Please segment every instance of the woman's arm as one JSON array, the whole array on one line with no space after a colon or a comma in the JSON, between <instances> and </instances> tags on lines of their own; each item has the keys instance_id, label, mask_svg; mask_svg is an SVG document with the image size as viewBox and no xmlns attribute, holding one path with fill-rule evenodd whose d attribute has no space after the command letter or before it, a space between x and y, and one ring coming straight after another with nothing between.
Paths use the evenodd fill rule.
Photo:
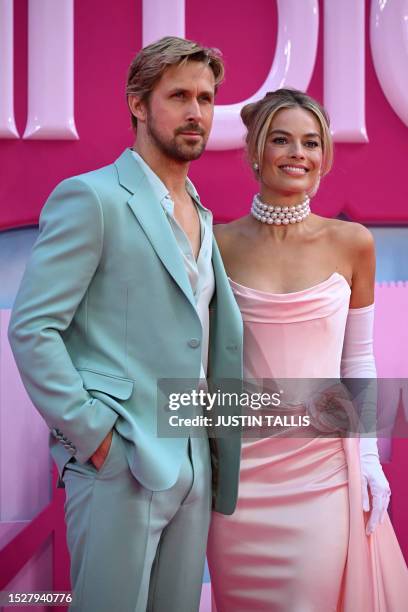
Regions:
<instances>
[{"instance_id":1,"label":"woman's arm","mask_svg":"<svg viewBox=\"0 0 408 612\"><path fill-rule=\"evenodd\" d=\"M352 282L350 304L350 308L359 308L367 306L374 302L375 271L376 267L375 258L375 245L373 237L370 231L361 224L353 223L351 231L348 234L348 242L347 249L351 256Z\"/></svg>"},{"instance_id":2,"label":"woman's arm","mask_svg":"<svg viewBox=\"0 0 408 612\"><path fill-rule=\"evenodd\" d=\"M390 498L390 489L379 460L376 435L376 412L377 406L376 371L373 348L375 267L375 250L373 237L365 227L359 224L354 224L350 236L350 252L352 259L352 291L350 301L350 309L347 321L342 361L342 376L351 379L365 379L362 393L363 405L359 407L364 429L367 433L361 436L359 443L362 484L363 509L367 512L371 511L366 527L366 532L369 536L384 519Z\"/></svg>"}]
</instances>

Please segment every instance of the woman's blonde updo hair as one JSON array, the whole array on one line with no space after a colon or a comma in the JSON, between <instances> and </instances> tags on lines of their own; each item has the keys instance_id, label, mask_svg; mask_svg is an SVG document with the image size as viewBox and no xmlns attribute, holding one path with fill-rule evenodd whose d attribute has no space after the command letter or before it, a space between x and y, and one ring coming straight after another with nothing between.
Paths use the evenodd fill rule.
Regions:
<instances>
[{"instance_id":1,"label":"woman's blonde updo hair","mask_svg":"<svg viewBox=\"0 0 408 612\"><path fill-rule=\"evenodd\" d=\"M303 92L293 89L279 89L273 92L269 92L259 101L245 105L241 111L241 118L247 129L246 141L248 157L251 165L256 161L258 166L256 173L258 179L261 171L265 145L271 124L275 115L279 110L283 109L300 107L311 112L317 119L321 130L322 148L323 154L321 176L326 174L331 170L333 159L333 144L329 126L329 118L324 108L315 100Z\"/></svg>"}]
</instances>

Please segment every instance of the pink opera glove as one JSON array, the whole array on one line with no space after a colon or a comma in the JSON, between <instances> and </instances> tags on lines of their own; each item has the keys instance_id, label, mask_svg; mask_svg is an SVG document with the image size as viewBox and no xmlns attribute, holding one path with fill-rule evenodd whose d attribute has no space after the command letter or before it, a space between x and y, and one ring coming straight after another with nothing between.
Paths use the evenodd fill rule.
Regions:
<instances>
[{"instance_id":1,"label":"pink opera glove","mask_svg":"<svg viewBox=\"0 0 408 612\"><path fill-rule=\"evenodd\" d=\"M360 461L361 467L363 510L367 512L372 510L366 526L366 532L369 536L379 524L383 522L388 507L391 491L387 480L383 472L379 458L377 443L377 439L374 434L376 430L376 392L367 383L365 392L361 393L356 399L360 409L361 420L364 432L360 438ZM374 304L368 306L349 310L347 319L341 366L341 378L346 379L376 379L376 371L373 348Z\"/></svg>"}]
</instances>

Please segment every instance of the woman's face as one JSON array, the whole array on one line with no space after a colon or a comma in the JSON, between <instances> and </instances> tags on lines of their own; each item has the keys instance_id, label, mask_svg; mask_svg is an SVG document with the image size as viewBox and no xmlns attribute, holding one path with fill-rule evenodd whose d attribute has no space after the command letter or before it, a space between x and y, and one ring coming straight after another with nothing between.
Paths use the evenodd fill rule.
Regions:
<instances>
[{"instance_id":1,"label":"woman's face","mask_svg":"<svg viewBox=\"0 0 408 612\"><path fill-rule=\"evenodd\" d=\"M321 131L319 123L314 113L299 107L278 110L272 121L265 146L260 178L261 198L272 203L279 202L279 198L284 198L290 202L298 202L313 190L319 179L323 157Z\"/></svg>"}]
</instances>

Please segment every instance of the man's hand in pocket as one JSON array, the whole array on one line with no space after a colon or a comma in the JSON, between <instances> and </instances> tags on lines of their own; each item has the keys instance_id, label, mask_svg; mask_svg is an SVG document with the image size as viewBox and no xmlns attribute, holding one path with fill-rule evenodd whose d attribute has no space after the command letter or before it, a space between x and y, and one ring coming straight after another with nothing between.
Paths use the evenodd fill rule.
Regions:
<instances>
[{"instance_id":1,"label":"man's hand in pocket","mask_svg":"<svg viewBox=\"0 0 408 612\"><path fill-rule=\"evenodd\" d=\"M110 449L111 444L113 435L113 431L111 430L104 439L100 445L90 458L90 459L94 466L98 471L102 468Z\"/></svg>"}]
</instances>

